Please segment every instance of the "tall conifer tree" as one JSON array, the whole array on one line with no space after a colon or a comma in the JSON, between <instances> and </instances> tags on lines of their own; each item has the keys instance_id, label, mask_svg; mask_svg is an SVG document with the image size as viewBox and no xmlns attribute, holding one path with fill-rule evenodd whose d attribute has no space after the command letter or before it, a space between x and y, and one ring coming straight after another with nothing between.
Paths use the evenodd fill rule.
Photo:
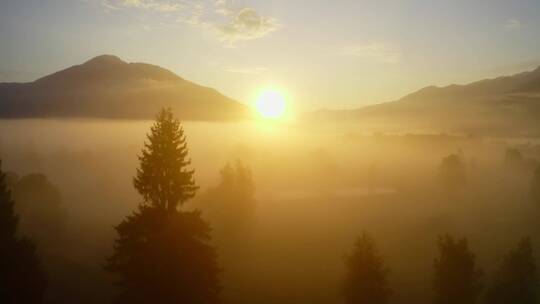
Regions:
<instances>
[{"instance_id":1,"label":"tall conifer tree","mask_svg":"<svg viewBox=\"0 0 540 304\"><path fill-rule=\"evenodd\" d=\"M187 158L188 152L186 138L183 130L178 119L175 119L170 109L165 109L160 111L150 133L139 158L140 166L137 170L137 174L134 180L134 185L136 189L142 196L145 203L152 206L164 208L170 211L177 210L178 207L188 200L194 197L198 188L195 184L193 176L195 170L187 169L191 161Z\"/></svg>"},{"instance_id":2,"label":"tall conifer tree","mask_svg":"<svg viewBox=\"0 0 540 304\"><path fill-rule=\"evenodd\" d=\"M175 119L170 109L165 109L159 113L140 157L140 166L134 179L134 185L144 200L135 212L116 227L119 236L115 243L114 252L107 262L106 269L118 277L119 292L116 302L129 304L158 303L168 304L185 303L210 304L219 303L218 295L220 288L217 276L219 271L215 249L209 245L211 227L202 219L199 211L182 211L180 206L194 196L197 189L193 177L194 171L188 168L190 162L187 158L188 152L185 135L179 121Z\"/></svg>"},{"instance_id":3,"label":"tall conifer tree","mask_svg":"<svg viewBox=\"0 0 540 304\"><path fill-rule=\"evenodd\" d=\"M377 250L375 242L367 233L364 233L356 240L353 251L347 258L346 263L346 274L343 287L343 293L347 304L383 304L388 303L388 299L390 294L390 290L387 278L388 271L385 265L382 257Z\"/></svg>"},{"instance_id":4,"label":"tall conifer tree","mask_svg":"<svg viewBox=\"0 0 540 304\"><path fill-rule=\"evenodd\" d=\"M435 304L472 304L476 302L479 296L482 287L481 280L482 273L477 266L475 256L470 250L466 239L455 240L453 237L446 235L440 237L438 242L439 254L434 263L434 272L433 285L435 293Z\"/></svg>"},{"instance_id":5,"label":"tall conifer tree","mask_svg":"<svg viewBox=\"0 0 540 304\"><path fill-rule=\"evenodd\" d=\"M506 255L500 267L495 274L493 281L488 290L485 303L498 304L531 304L538 303L539 298L538 293L539 284L536 264L533 252L533 248L530 239L524 237L516 248Z\"/></svg>"},{"instance_id":6,"label":"tall conifer tree","mask_svg":"<svg viewBox=\"0 0 540 304\"><path fill-rule=\"evenodd\" d=\"M25 303L42 303L46 285L46 280L45 275L40 266L40 262L33 242L26 238L17 236L18 217L14 212L14 208L15 202L12 198L11 193L6 184L6 176L1 169L1 160L0 163L0 303L6 304Z\"/></svg>"}]
</instances>

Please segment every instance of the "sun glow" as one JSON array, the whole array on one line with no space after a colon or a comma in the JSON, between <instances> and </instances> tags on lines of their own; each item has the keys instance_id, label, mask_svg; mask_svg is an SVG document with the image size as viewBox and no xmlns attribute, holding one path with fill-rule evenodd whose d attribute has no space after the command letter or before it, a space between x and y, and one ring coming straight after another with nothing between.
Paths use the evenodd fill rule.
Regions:
<instances>
[{"instance_id":1,"label":"sun glow","mask_svg":"<svg viewBox=\"0 0 540 304\"><path fill-rule=\"evenodd\" d=\"M264 90L259 96L256 103L256 108L258 112L262 117L270 119L275 119L283 117L286 107L286 103L283 95L278 92L274 90Z\"/></svg>"}]
</instances>

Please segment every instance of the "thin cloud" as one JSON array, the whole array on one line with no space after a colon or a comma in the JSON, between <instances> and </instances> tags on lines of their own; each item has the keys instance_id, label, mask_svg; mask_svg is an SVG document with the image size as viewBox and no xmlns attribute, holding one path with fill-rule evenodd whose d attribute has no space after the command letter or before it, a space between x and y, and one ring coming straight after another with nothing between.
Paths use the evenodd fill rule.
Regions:
<instances>
[{"instance_id":1,"label":"thin cloud","mask_svg":"<svg viewBox=\"0 0 540 304\"><path fill-rule=\"evenodd\" d=\"M225 0L216 0L214 3L214 12L220 15L226 16L230 16L234 14L235 13L233 9L231 8L233 4Z\"/></svg>"},{"instance_id":2,"label":"thin cloud","mask_svg":"<svg viewBox=\"0 0 540 304\"><path fill-rule=\"evenodd\" d=\"M249 40L261 38L274 31L280 27L276 19L260 15L255 9L248 7L235 7L231 1L223 0L102 0L102 4L106 11L110 12L123 9L133 9L146 10L165 14L169 17L174 15L174 22L213 31L219 39L229 46L240 40Z\"/></svg>"},{"instance_id":3,"label":"thin cloud","mask_svg":"<svg viewBox=\"0 0 540 304\"><path fill-rule=\"evenodd\" d=\"M120 8L115 6L112 4L107 0L102 0L102 2L101 3L106 13L110 13L112 11L119 10Z\"/></svg>"},{"instance_id":4,"label":"thin cloud","mask_svg":"<svg viewBox=\"0 0 540 304\"><path fill-rule=\"evenodd\" d=\"M522 22L520 20L514 19L508 19L505 24L504 27L506 30L518 30L522 28L523 26Z\"/></svg>"},{"instance_id":5,"label":"thin cloud","mask_svg":"<svg viewBox=\"0 0 540 304\"><path fill-rule=\"evenodd\" d=\"M196 3L192 5L186 10L185 15L182 15L177 18L177 22L184 23L196 27L208 27L209 23L203 19L206 13L206 9L203 3Z\"/></svg>"},{"instance_id":6,"label":"thin cloud","mask_svg":"<svg viewBox=\"0 0 540 304\"><path fill-rule=\"evenodd\" d=\"M228 23L218 27L221 40L231 43L240 40L248 40L260 38L276 30L279 26L276 20L260 16L254 9L248 8L243 8L232 15Z\"/></svg>"},{"instance_id":7,"label":"thin cloud","mask_svg":"<svg viewBox=\"0 0 540 304\"><path fill-rule=\"evenodd\" d=\"M180 10L183 6L182 1L173 1L151 0L103 0L103 5L108 9L134 8L151 10L159 12L172 12Z\"/></svg>"},{"instance_id":8,"label":"thin cloud","mask_svg":"<svg viewBox=\"0 0 540 304\"><path fill-rule=\"evenodd\" d=\"M340 54L344 56L351 56L359 58L363 60L370 61L385 63L396 63L400 62L402 55L400 51L396 49L385 44L377 43L370 43L368 44L358 45L354 45L345 47L340 50Z\"/></svg>"}]
</instances>

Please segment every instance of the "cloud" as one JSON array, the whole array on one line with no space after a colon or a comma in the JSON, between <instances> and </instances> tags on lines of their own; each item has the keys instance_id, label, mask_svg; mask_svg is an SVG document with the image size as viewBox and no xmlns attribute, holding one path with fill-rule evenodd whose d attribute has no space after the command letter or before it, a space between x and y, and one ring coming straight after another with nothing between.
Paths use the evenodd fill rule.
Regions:
<instances>
[{"instance_id":1,"label":"cloud","mask_svg":"<svg viewBox=\"0 0 540 304\"><path fill-rule=\"evenodd\" d=\"M192 26L199 27L205 27L210 26L208 22L203 20L206 12L205 6L201 3L194 3L185 14L178 17L176 21L182 23Z\"/></svg>"},{"instance_id":2,"label":"cloud","mask_svg":"<svg viewBox=\"0 0 540 304\"><path fill-rule=\"evenodd\" d=\"M254 9L248 8L244 8L234 13L230 13L231 18L228 23L218 27L221 39L227 42L233 42L239 40L248 40L260 38L277 29L279 26L275 20L271 18L266 18L259 15Z\"/></svg>"},{"instance_id":3,"label":"cloud","mask_svg":"<svg viewBox=\"0 0 540 304\"><path fill-rule=\"evenodd\" d=\"M119 10L119 8L114 5L110 3L109 4L109 0L102 0L102 2L101 3L106 13L110 13L112 11Z\"/></svg>"},{"instance_id":4,"label":"cloud","mask_svg":"<svg viewBox=\"0 0 540 304\"><path fill-rule=\"evenodd\" d=\"M114 11L126 9L132 9L145 10L164 14L171 18L178 24L185 24L194 27L210 30L215 33L219 40L230 46L236 41L257 39L263 37L279 28L279 24L275 18L261 16L255 9L248 7L236 7L232 0L102 0L102 4L106 11L110 13Z\"/></svg>"},{"instance_id":5,"label":"cloud","mask_svg":"<svg viewBox=\"0 0 540 304\"><path fill-rule=\"evenodd\" d=\"M151 10L159 12L171 12L178 11L183 6L181 1L173 1L151 0L103 0L103 5L108 9L132 8L145 9Z\"/></svg>"},{"instance_id":6,"label":"cloud","mask_svg":"<svg viewBox=\"0 0 540 304\"><path fill-rule=\"evenodd\" d=\"M352 56L368 61L372 61L384 63L398 63L401 59L402 55L400 51L396 49L385 44L375 42L367 44L359 45L354 45L345 47L340 50L340 54L344 56Z\"/></svg>"},{"instance_id":7,"label":"cloud","mask_svg":"<svg viewBox=\"0 0 540 304\"><path fill-rule=\"evenodd\" d=\"M230 16L234 14L234 10L231 8L233 4L225 0L216 0L214 3L215 10L213 11L216 13L225 16Z\"/></svg>"},{"instance_id":8,"label":"cloud","mask_svg":"<svg viewBox=\"0 0 540 304\"><path fill-rule=\"evenodd\" d=\"M505 24L504 27L506 30L518 30L522 28L523 26L523 25L520 20L514 19L508 19Z\"/></svg>"}]
</instances>

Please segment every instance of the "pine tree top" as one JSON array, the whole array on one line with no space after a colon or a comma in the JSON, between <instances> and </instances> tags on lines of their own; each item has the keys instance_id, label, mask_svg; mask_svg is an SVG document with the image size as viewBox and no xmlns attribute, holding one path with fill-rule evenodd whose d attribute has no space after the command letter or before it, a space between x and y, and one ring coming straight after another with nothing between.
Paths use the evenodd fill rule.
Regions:
<instances>
[{"instance_id":1,"label":"pine tree top","mask_svg":"<svg viewBox=\"0 0 540 304\"><path fill-rule=\"evenodd\" d=\"M188 156L188 151L186 137L180 122L173 114L171 108L161 110L158 114L145 143L139 158L140 164L134 182L134 186L143 197L145 204L170 210L177 210L178 206L181 205L194 196L198 188L195 184L193 176L195 171L188 168L191 162Z\"/></svg>"},{"instance_id":2,"label":"pine tree top","mask_svg":"<svg viewBox=\"0 0 540 304\"><path fill-rule=\"evenodd\" d=\"M345 297L346 303L364 303L383 304L387 303L391 292L387 277L389 272L377 248L375 241L371 236L364 232L355 242L353 250L346 260L346 270L343 288L343 293Z\"/></svg>"},{"instance_id":3,"label":"pine tree top","mask_svg":"<svg viewBox=\"0 0 540 304\"><path fill-rule=\"evenodd\" d=\"M476 264L476 258L469 248L468 242L466 238L456 239L449 235L444 235L439 237L438 243L439 251L439 255L434 262L434 272L433 285L435 293L435 303L475 303L483 286L481 280L483 273Z\"/></svg>"}]
</instances>

